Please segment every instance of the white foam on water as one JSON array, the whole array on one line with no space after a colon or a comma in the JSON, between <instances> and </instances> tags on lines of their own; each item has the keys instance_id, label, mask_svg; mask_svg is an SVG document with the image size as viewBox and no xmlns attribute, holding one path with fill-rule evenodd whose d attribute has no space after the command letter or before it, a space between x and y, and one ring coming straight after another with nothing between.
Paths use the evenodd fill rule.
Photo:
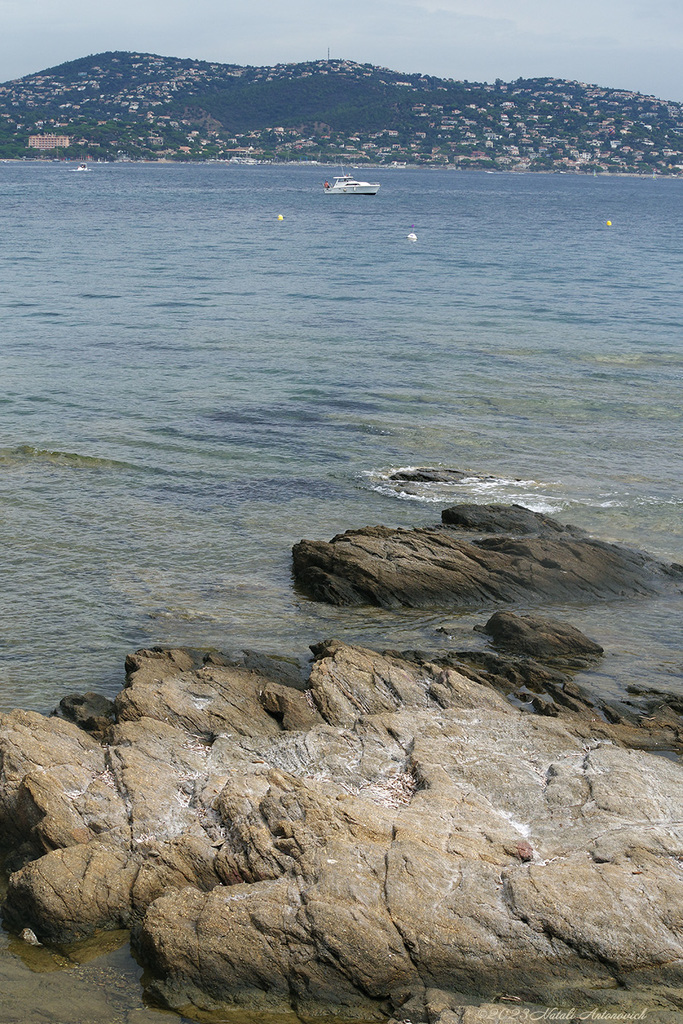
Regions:
<instances>
[{"instance_id":1,"label":"white foam on water","mask_svg":"<svg viewBox=\"0 0 683 1024\"><path fill-rule=\"evenodd\" d=\"M544 492L554 485L529 479L521 479L481 475L464 471L467 475L458 480L448 481L408 481L391 479L395 474L415 472L417 467L410 466L366 471L363 475L369 480L371 489L384 496L398 500L437 504L448 504L468 502L519 504L533 511L544 514L556 514L565 507L557 498Z\"/></svg>"}]
</instances>

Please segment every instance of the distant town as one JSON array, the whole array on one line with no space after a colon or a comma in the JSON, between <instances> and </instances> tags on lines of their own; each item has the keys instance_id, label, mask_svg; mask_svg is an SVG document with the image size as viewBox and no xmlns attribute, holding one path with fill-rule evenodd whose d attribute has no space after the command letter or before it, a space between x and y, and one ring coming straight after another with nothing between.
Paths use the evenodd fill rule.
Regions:
<instances>
[{"instance_id":1,"label":"distant town","mask_svg":"<svg viewBox=\"0 0 683 1024\"><path fill-rule=\"evenodd\" d=\"M141 160L263 162L313 162L338 165L420 165L497 170L660 175L683 175L683 104L603 86L549 78L490 83L473 83L398 72L345 60L327 60L270 67L245 67L126 52L109 52L77 60L0 85L0 159Z\"/></svg>"}]
</instances>

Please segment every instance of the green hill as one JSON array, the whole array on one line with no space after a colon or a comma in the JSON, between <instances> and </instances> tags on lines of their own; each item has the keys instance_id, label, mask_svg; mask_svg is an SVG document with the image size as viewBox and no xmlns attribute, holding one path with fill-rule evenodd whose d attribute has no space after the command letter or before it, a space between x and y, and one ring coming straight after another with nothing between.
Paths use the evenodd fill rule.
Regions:
<instances>
[{"instance_id":1,"label":"green hill","mask_svg":"<svg viewBox=\"0 0 683 1024\"><path fill-rule=\"evenodd\" d=\"M111 52L85 57L0 85L0 156L6 158L67 156L103 159L306 159L324 162L413 163L503 169L560 169L586 171L679 174L683 168L683 105L632 92L550 78L488 83L459 82L338 60L259 67L246 67L137 53ZM68 148L39 150L28 139L68 135Z\"/></svg>"}]
</instances>

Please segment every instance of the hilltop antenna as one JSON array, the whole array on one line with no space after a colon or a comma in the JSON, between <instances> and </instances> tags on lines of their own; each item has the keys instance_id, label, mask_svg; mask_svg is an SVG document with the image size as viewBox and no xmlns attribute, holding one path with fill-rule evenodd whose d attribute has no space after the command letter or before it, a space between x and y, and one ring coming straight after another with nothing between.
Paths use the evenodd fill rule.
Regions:
<instances>
[{"instance_id":1,"label":"hilltop antenna","mask_svg":"<svg viewBox=\"0 0 683 1024\"><path fill-rule=\"evenodd\" d=\"M330 60L330 49L328 46L327 53L327 57L328 63Z\"/></svg>"}]
</instances>

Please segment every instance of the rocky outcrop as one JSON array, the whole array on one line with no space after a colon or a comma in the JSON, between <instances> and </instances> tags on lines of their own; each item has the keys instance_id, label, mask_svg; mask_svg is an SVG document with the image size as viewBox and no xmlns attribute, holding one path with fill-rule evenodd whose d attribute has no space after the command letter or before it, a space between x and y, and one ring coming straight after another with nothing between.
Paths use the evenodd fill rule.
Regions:
<instances>
[{"instance_id":1,"label":"rocky outcrop","mask_svg":"<svg viewBox=\"0 0 683 1024\"><path fill-rule=\"evenodd\" d=\"M516 504L510 506L478 504L459 504L443 510L441 514L442 523L468 532L490 534L541 535L566 534L582 536L583 532L574 527L564 526L547 516Z\"/></svg>"},{"instance_id":2,"label":"rocky outcrop","mask_svg":"<svg viewBox=\"0 0 683 1024\"><path fill-rule=\"evenodd\" d=\"M575 734L590 738L607 740L629 748L663 752L673 757L683 754L683 703L672 695L658 691L639 692L632 698L627 695L610 699L600 698L573 679L579 659L554 657L542 662L526 655L501 654L490 651L434 652L430 654L412 650L399 655L416 667L434 665L454 670L475 682L494 689L519 709L565 721Z\"/></svg>"},{"instance_id":3,"label":"rocky outcrop","mask_svg":"<svg viewBox=\"0 0 683 1024\"><path fill-rule=\"evenodd\" d=\"M131 924L156 998L188 1014L233 1008L365 1019L388 1014L446 1023L478 1019L458 1004L497 998L536 1000L546 1006L614 1001L637 1006L640 990L668 1006L683 993L683 877L683 791L679 764L625 747L610 733L593 734L579 713L566 705L561 716L533 715L515 708L493 685L449 665L330 642L318 645L305 690L243 666L196 662L184 652L142 651L128 659L128 684L116 700L116 722L100 743L72 723L20 711L0 716L0 823L15 851L5 912L18 932L29 927L40 942L58 940Z\"/></svg>"},{"instance_id":4,"label":"rocky outcrop","mask_svg":"<svg viewBox=\"0 0 683 1024\"><path fill-rule=\"evenodd\" d=\"M354 530L336 536L329 542L303 540L293 547L293 570L299 588L315 599L339 605L375 604L385 608L465 607L523 602L564 603L651 594L664 588L683 587L683 566L668 566L644 554L582 536L579 532L519 507L485 506L475 519L487 534L498 534L498 527L507 533L463 539L461 525L407 530L380 526ZM471 506L464 506L464 520L472 522ZM512 520L522 528L518 532L510 529Z\"/></svg>"},{"instance_id":5,"label":"rocky outcrop","mask_svg":"<svg viewBox=\"0 0 683 1024\"><path fill-rule=\"evenodd\" d=\"M396 482L440 483L457 484L473 475L465 471L454 469L426 467L428 468L409 468L396 471L390 475L389 479Z\"/></svg>"},{"instance_id":6,"label":"rocky outcrop","mask_svg":"<svg viewBox=\"0 0 683 1024\"><path fill-rule=\"evenodd\" d=\"M95 735L102 736L113 722L115 709L112 701L99 694L92 692L77 694L68 695L61 699L56 715L76 724Z\"/></svg>"},{"instance_id":7,"label":"rocky outcrop","mask_svg":"<svg viewBox=\"0 0 683 1024\"><path fill-rule=\"evenodd\" d=\"M509 612L496 612L484 625L483 631L492 637L494 646L512 653L527 655L546 661L560 660L564 663L585 664L587 660L594 659L603 654L603 648L568 623L535 615L517 615Z\"/></svg>"}]
</instances>

